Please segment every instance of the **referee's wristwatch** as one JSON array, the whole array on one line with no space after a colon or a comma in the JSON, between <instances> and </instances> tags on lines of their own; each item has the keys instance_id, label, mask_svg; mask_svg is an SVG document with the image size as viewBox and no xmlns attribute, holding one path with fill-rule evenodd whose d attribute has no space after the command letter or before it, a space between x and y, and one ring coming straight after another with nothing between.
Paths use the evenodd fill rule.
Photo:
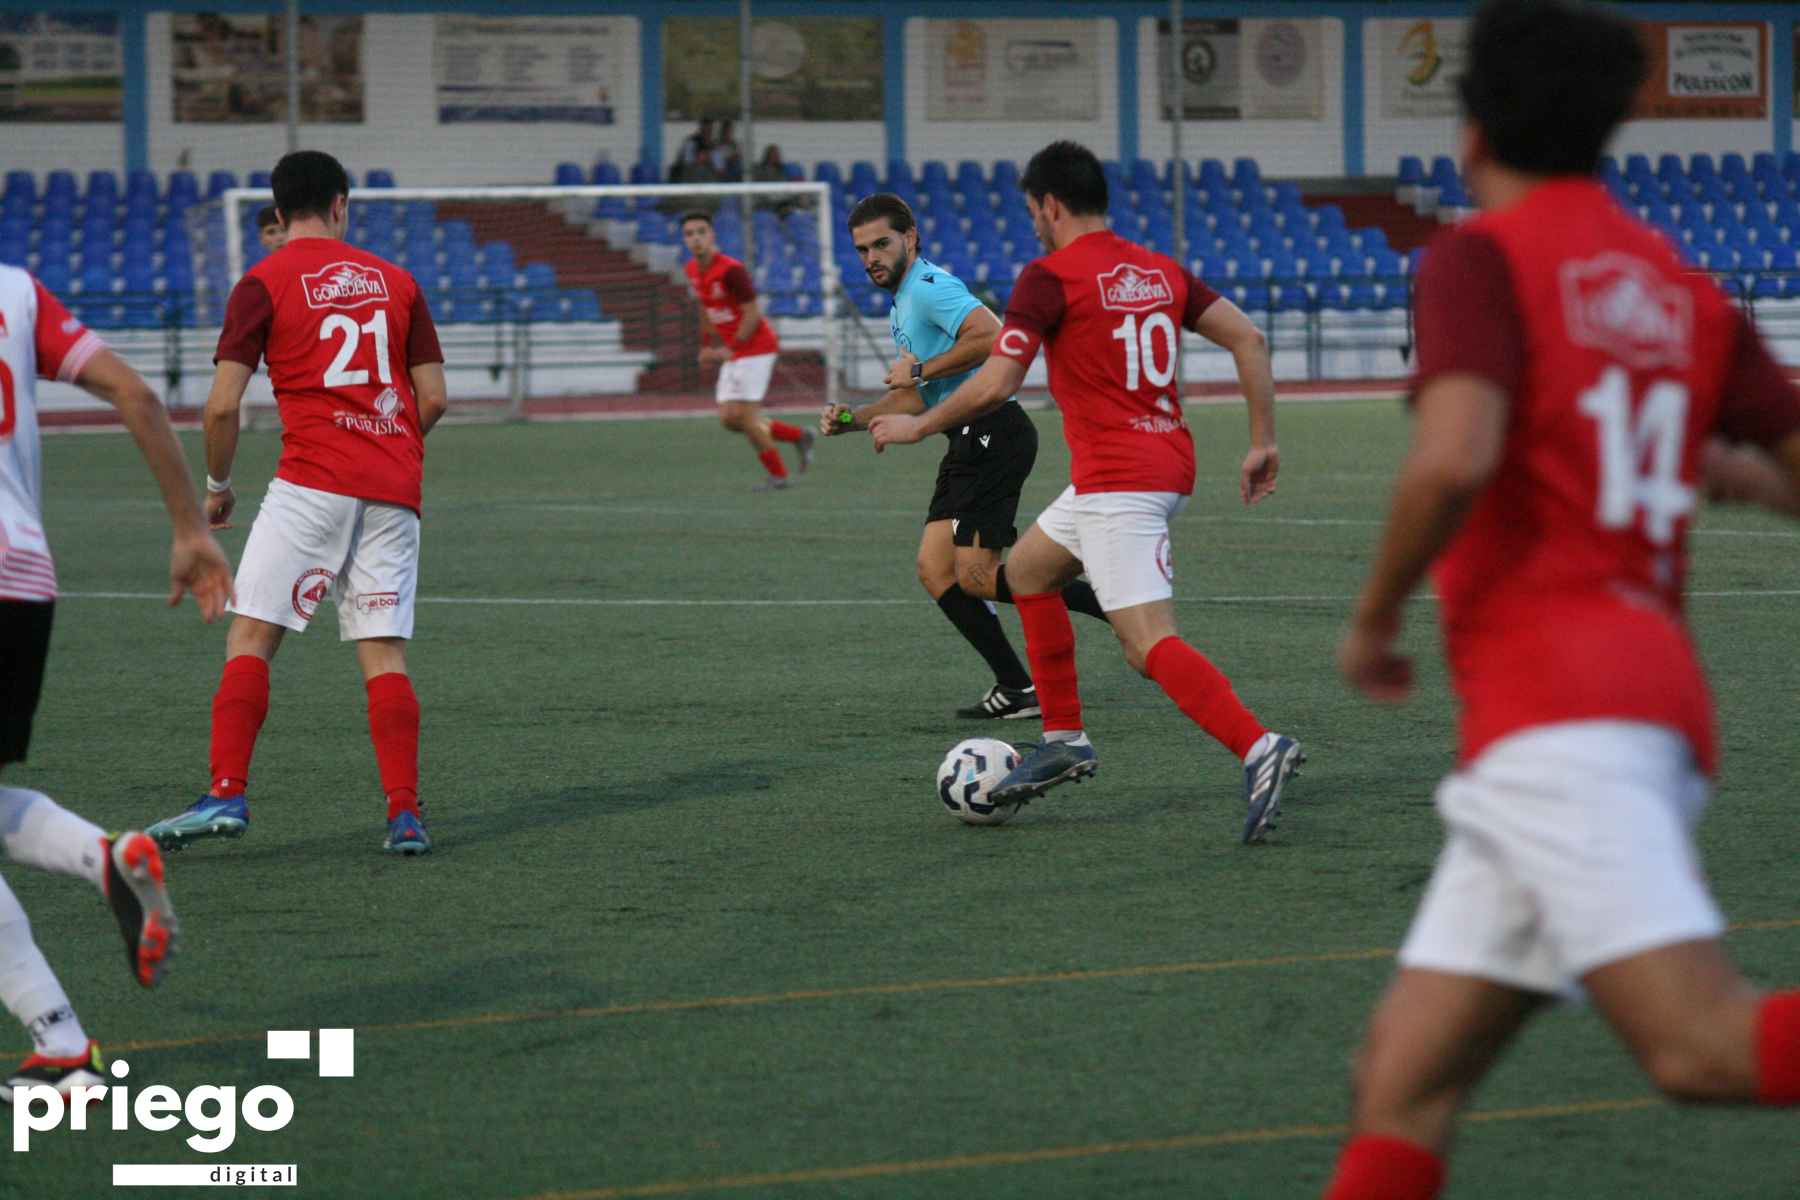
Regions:
<instances>
[{"instance_id":1,"label":"referee's wristwatch","mask_svg":"<svg viewBox=\"0 0 1800 1200\"><path fill-rule=\"evenodd\" d=\"M923 363L920 361L916 361L912 364L911 373L911 381L913 387L918 388L924 382L923 375Z\"/></svg>"}]
</instances>

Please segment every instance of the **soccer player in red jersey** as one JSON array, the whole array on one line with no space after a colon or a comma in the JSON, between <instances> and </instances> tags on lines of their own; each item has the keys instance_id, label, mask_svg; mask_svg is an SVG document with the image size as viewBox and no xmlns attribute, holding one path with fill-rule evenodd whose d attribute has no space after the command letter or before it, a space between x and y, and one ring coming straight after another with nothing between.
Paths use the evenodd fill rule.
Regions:
<instances>
[{"instance_id":1,"label":"soccer player in red jersey","mask_svg":"<svg viewBox=\"0 0 1800 1200\"><path fill-rule=\"evenodd\" d=\"M887 414L870 421L877 450L968 423L1014 396L1041 344L1049 349L1051 393L1061 411L1072 458L1072 483L1016 544L1005 568L1021 620L1043 719L1044 738L996 788L995 800L1016 803L1095 772L1098 759L1083 727L1069 611L1060 591L1085 570L1131 666L1160 685L1181 710L1243 761L1246 808L1242 840L1260 841L1277 814L1282 791L1303 758L1298 742L1269 730L1239 701L1227 677L1176 632L1168 526L1193 491L1195 468L1192 436L1182 415L1176 377L1179 330L1188 328L1232 351L1249 409L1251 446L1241 468L1240 497L1249 505L1273 492L1279 460L1274 433L1274 388L1265 340L1244 314L1173 261L1107 230L1108 187L1096 156L1073 142L1057 142L1036 153L1020 180L1038 237L1049 252L1020 273L990 359L951 396L921 415Z\"/></svg>"},{"instance_id":2,"label":"soccer player in red jersey","mask_svg":"<svg viewBox=\"0 0 1800 1200\"><path fill-rule=\"evenodd\" d=\"M216 372L204 413L208 471L206 508L215 528L228 527L236 502L229 478L236 451L242 394L259 361L266 358L283 425L283 451L240 560L222 680L213 701L209 789L191 808L148 829L168 849L208 836L239 836L248 828L247 779L254 746L269 705L269 666L287 631L304 632L322 600L336 600L341 639L354 641L367 692L369 726L387 804L386 851L411 856L431 849L417 796L420 707L406 669L405 642L411 637L418 568L423 439L447 408L442 352L423 293L409 272L341 241L348 223L348 176L336 159L319 151L298 151L281 158L271 177L288 242L244 275L232 290L216 355Z\"/></svg>"},{"instance_id":3,"label":"soccer player in red jersey","mask_svg":"<svg viewBox=\"0 0 1800 1200\"><path fill-rule=\"evenodd\" d=\"M1682 614L1687 536L1706 439L1715 434L1771 449L1791 480L1800 480L1800 400L1745 319L1710 280L1689 272L1663 238L1619 207L1593 176L1608 136L1629 111L1646 63L1633 25L1603 9L1550 0L1495 0L1476 14L1464 79L1463 167L1484 214L1435 240L1418 279L1413 443L1399 473L1387 527L1337 657L1345 679L1376 700L1400 700L1411 686L1410 662L1395 649L1406 599L1433 565L1448 661L1461 708L1458 765L1436 794L1449 836L1357 1061L1351 1133L1325 1195L1331 1200L1422 1200L1439 1195L1455 1116L1504 1048L1543 1005L1579 985L1664 1094L1691 1101L1800 1105L1800 991L1761 993L1736 970L1719 941L1725 926L1704 882L1692 838L1716 761L1713 703Z\"/></svg>"},{"instance_id":4,"label":"soccer player in red jersey","mask_svg":"<svg viewBox=\"0 0 1800 1200\"><path fill-rule=\"evenodd\" d=\"M34 383L39 377L73 383L115 406L159 484L174 532L170 561L170 604L191 589L209 623L223 611L230 591L230 566L208 530L182 451L162 405L143 379L69 313L50 291L21 268L0 265L0 771L26 758L46 665L57 588L55 566L41 519L42 469ZM134 978L147 989L159 983L175 948L177 924L164 887L164 869L156 843L140 832L111 835L36 790L0 785L0 860L86 880L104 895L114 913ZM0 1103L13 1103L20 1087L50 1088L62 1093L108 1082L97 1043L88 1037L56 976L35 943L26 913L4 879L0 877L0 1003L21 1022L33 1041L33 1053L0 1082Z\"/></svg>"},{"instance_id":5,"label":"soccer player in red jersey","mask_svg":"<svg viewBox=\"0 0 1800 1200\"><path fill-rule=\"evenodd\" d=\"M782 490L791 484L776 442L794 444L801 473L810 465L814 435L808 429L764 417L760 409L781 347L758 298L752 280L742 262L718 251L711 215L701 210L684 214L681 224L684 243L691 256L684 269L700 307L700 363L721 363L716 389L721 423L727 430L745 433L767 473L755 490ZM707 344L715 335L720 345Z\"/></svg>"}]
</instances>

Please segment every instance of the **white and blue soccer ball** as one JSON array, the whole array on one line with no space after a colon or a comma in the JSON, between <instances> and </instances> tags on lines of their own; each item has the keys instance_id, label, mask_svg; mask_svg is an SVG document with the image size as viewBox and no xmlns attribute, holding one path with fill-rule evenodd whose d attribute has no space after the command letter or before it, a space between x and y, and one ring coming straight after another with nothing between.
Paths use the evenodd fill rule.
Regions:
<instances>
[{"instance_id":1,"label":"white and blue soccer ball","mask_svg":"<svg viewBox=\"0 0 1800 1200\"><path fill-rule=\"evenodd\" d=\"M993 738L970 738L958 743L948 752L937 771L937 795L949 813L966 823L976 825L998 825L1010 819L1018 810L1019 804L995 804L988 800L995 787L1020 761L1019 750L1007 743Z\"/></svg>"}]
</instances>

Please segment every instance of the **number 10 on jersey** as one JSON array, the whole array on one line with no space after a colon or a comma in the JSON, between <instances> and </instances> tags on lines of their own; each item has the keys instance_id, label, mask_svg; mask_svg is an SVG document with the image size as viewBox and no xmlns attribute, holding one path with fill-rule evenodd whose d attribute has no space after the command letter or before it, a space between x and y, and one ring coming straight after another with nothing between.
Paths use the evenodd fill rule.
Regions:
<instances>
[{"instance_id":1,"label":"number 10 on jersey","mask_svg":"<svg viewBox=\"0 0 1800 1200\"><path fill-rule=\"evenodd\" d=\"M1124 343L1126 373L1126 391L1136 391L1139 387L1141 370L1143 379L1153 387L1167 387L1174 378L1177 359L1177 333L1173 322L1167 313L1159 311L1150 314L1140 323L1135 315L1129 315L1113 330L1111 337ZM1160 331L1167 358L1163 365L1158 364L1157 335Z\"/></svg>"}]
</instances>

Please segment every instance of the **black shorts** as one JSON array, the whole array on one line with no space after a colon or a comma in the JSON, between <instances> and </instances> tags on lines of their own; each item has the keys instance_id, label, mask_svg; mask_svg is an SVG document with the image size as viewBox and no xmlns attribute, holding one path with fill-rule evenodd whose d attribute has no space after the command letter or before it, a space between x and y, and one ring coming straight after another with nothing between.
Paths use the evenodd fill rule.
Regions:
<instances>
[{"instance_id":1,"label":"black shorts","mask_svg":"<svg viewBox=\"0 0 1800 1200\"><path fill-rule=\"evenodd\" d=\"M1015 522L1022 489L1034 465L1038 445L1035 427L1019 403L1010 401L975 422L948 432L949 446L941 462L926 521L952 520L954 545L972 546L978 534L982 548L1001 549L1017 542Z\"/></svg>"},{"instance_id":2,"label":"black shorts","mask_svg":"<svg viewBox=\"0 0 1800 1200\"><path fill-rule=\"evenodd\" d=\"M38 702L47 658L54 604L47 602L0 601L0 766L25 759L29 743L32 722Z\"/></svg>"}]
</instances>

